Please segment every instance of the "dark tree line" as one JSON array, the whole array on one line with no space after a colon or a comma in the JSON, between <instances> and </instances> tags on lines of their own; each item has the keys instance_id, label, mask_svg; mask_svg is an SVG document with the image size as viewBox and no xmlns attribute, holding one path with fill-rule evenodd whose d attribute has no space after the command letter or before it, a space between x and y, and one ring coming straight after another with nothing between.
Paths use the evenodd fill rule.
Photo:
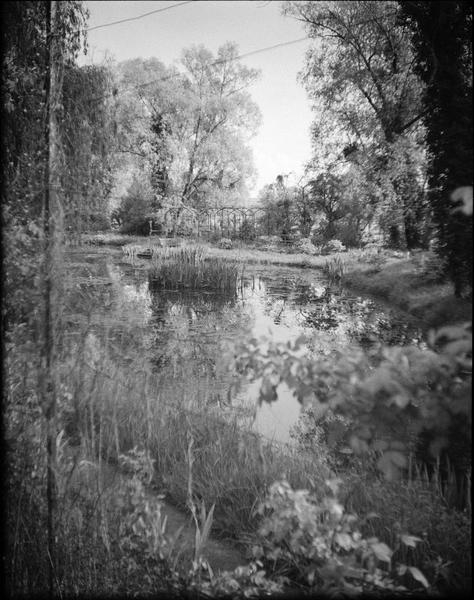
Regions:
<instances>
[{"instance_id":1,"label":"dark tree line","mask_svg":"<svg viewBox=\"0 0 474 600\"><path fill-rule=\"evenodd\" d=\"M472 286L472 218L453 211L450 196L455 189L462 186L471 186L473 181L472 122L472 3L465 1L404 1L400 2L402 13L413 31L413 45L417 60L416 69L426 85L423 98L426 109L425 123L427 130L427 142L431 155L429 166L429 195L439 239L438 251L447 261L449 274L455 286L455 292L458 297L467 285Z\"/></svg>"}]
</instances>

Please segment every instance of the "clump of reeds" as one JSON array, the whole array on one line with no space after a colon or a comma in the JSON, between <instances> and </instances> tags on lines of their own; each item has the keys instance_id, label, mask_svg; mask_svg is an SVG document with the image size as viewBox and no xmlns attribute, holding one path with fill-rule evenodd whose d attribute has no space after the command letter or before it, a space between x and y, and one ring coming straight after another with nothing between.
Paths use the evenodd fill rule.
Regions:
<instances>
[{"instance_id":1,"label":"clump of reeds","mask_svg":"<svg viewBox=\"0 0 474 600\"><path fill-rule=\"evenodd\" d=\"M236 292L238 279L242 275L238 264L234 262L229 262L219 258L205 256L204 248L199 246L174 249L164 249L153 256L154 262L148 273L150 288L155 289L177 290L184 289L209 291L232 294Z\"/></svg>"},{"instance_id":2,"label":"clump of reeds","mask_svg":"<svg viewBox=\"0 0 474 600\"><path fill-rule=\"evenodd\" d=\"M330 259L326 261L323 269L326 274L331 281L341 281L346 273L346 265L344 261L339 256L335 256Z\"/></svg>"},{"instance_id":3,"label":"clump of reeds","mask_svg":"<svg viewBox=\"0 0 474 600\"><path fill-rule=\"evenodd\" d=\"M128 244L122 247L122 252L129 258L133 259L139 257L152 258L162 251L161 245L152 245Z\"/></svg>"}]
</instances>

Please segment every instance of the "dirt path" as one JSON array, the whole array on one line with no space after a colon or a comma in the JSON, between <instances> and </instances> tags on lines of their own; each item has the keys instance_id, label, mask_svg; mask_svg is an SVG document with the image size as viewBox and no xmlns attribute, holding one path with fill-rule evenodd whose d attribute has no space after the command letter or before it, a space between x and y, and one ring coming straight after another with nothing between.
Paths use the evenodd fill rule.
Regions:
<instances>
[{"instance_id":1,"label":"dirt path","mask_svg":"<svg viewBox=\"0 0 474 600\"><path fill-rule=\"evenodd\" d=\"M76 467L70 483L72 489L78 489L82 486L101 490L105 498L110 499L116 498L123 490L130 479L127 475L122 473L117 467L102 461L100 465L84 462L80 467ZM192 516L186 514L164 500L161 500L161 518L166 517L166 524L165 535L172 537L181 529L180 533L176 541L175 552L179 557L179 569L188 570L191 566L194 552L195 528ZM212 534L207 542L202 555L210 565L214 573L233 570L238 566L247 564L244 555L234 546L227 542L213 538ZM153 502L157 501L156 493L147 488L145 498Z\"/></svg>"}]
</instances>

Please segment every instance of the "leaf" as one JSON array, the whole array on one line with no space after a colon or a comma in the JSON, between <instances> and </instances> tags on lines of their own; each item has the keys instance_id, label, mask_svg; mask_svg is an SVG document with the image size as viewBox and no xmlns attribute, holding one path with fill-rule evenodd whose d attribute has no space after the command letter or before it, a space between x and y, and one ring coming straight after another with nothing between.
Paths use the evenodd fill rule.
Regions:
<instances>
[{"instance_id":1,"label":"leaf","mask_svg":"<svg viewBox=\"0 0 474 600\"><path fill-rule=\"evenodd\" d=\"M393 552L385 543L381 542L377 542L370 545L377 559L383 562L390 563Z\"/></svg>"},{"instance_id":2,"label":"leaf","mask_svg":"<svg viewBox=\"0 0 474 600\"><path fill-rule=\"evenodd\" d=\"M270 403L276 401L278 397L276 391L276 387L268 377L265 377L262 382L260 390L260 401Z\"/></svg>"},{"instance_id":3,"label":"leaf","mask_svg":"<svg viewBox=\"0 0 474 600\"><path fill-rule=\"evenodd\" d=\"M421 583L425 588L429 588L429 584L427 580L420 570L415 567L409 566L408 571L412 574L413 578Z\"/></svg>"},{"instance_id":4,"label":"leaf","mask_svg":"<svg viewBox=\"0 0 474 600\"><path fill-rule=\"evenodd\" d=\"M461 212L470 217L473 213L473 186L462 186L457 188L453 191L451 195L451 199L453 202L457 202L461 201L461 206L454 208L452 212Z\"/></svg>"},{"instance_id":5,"label":"leaf","mask_svg":"<svg viewBox=\"0 0 474 600\"><path fill-rule=\"evenodd\" d=\"M336 533L335 536L335 541L339 546L345 550L350 550L353 546L353 540L349 534L345 533Z\"/></svg>"},{"instance_id":6,"label":"leaf","mask_svg":"<svg viewBox=\"0 0 474 600\"><path fill-rule=\"evenodd\" d=\"M397 568L397 573L399 577L403 576L407 571L407 566L403 564L399 564Z\"/></svg>"},{"instance_id":7,"label":"leaf","mask_svg":"<svg viewBox=\"0 0 474 600\"><path fill-rule=\"evenodd\" d=\"M407 546L415 548L417 543L422 541L422 539L418 537L407 534L402 534L401 537L401 542Z\"/></svg>"}]
</instances>

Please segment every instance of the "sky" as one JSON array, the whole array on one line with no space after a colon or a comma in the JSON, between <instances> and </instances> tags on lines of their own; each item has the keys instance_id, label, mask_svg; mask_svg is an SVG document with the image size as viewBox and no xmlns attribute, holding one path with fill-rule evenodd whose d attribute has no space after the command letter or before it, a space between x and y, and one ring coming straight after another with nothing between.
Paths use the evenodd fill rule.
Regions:
<instances>
[{"instance_id":1,"label":"sky","mask_svg":"<svg viewBox=\"0 0 474 600\"><path fill-rule=\"evenodd\" d=\"M107 55L119 61L138 57L145 58L155 57L168 66L178 62L184 48L202 44L214 53L227 41L236 42L241 54L306 37L303 25L294 19L281 15L281 2L260 0L242 1L199 0L178 6L181 2L163 1L94 0L84 2L90 13L88 28L136 16L164 7L178 5L173 8L132 21L88 31L88 55L80 60L80 64L101 63ZM297 182L303 175L304 163L310 159L310 126L312 119L310 104L303 86L297 82L297 74L303 68L305 53L311 44L308 39L296 43L268 50L242 59L244 65L261 70L261 77L248 90L262 112L262 123L251 145L258 174L255 185L250 191L253 198L266 183L272 183L278 174L289 174L288 183Z\"/></svg>"}]
</instances>

